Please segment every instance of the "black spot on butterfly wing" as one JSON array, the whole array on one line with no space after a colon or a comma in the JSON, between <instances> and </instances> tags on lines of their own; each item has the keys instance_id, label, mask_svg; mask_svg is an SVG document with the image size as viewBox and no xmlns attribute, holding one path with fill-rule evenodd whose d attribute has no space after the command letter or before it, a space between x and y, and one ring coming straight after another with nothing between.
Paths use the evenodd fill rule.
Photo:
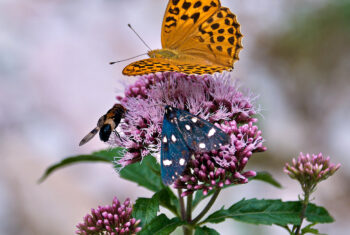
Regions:
<instances>
[{"instance_id":1,"label":"black spot on butterfly wing","mask_svg":"<svg viewBox=\"0 0 350 235\"><path fill-rule=\"evenodd\" d=\"M222 130L211 123L183 110L178 110L178 126L183 138L185 141L188 147L196 152L205 152L220 148L221 146L229 143L230 137Z\"/></svg>"},{"instance_id":2,"label":"black spot on butterfly wing","mask_svg":"<svg viewBox=\"0 0 350 235\"><path fill-rule=\"evenodd\" d=\"M161 174L162 180L165 185L171 185L175 180L179 178L185 169L190 158L191 154L190 150L187 146L177 126L173 123L164 115L162 131L161 142L161 157L160 161L161 165Z\"/></svg>"}]
</instances>

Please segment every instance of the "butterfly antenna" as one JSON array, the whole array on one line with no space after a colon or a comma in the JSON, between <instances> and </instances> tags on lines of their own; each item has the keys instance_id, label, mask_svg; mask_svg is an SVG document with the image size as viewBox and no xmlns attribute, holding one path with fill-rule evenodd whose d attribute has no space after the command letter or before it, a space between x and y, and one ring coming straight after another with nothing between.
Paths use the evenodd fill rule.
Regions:
<instances>
[{"instance_id":1,"label":"butterfly antenna","mask_svg":"<svg viewBox=\"0 0 350 235\"><path fill-rule=\"evenodd\" d=\"M147 53L145 53L135 56L125 59L112 62L108 63L112 65L113 65L113 64L125 61L139 57L145 55L147 55Z\"/></svg>"},{"instance_id":2,"label":"butterfly antenna","mask_svg":"<svg viewBox=\"0 0 350 235\"><path fill-rule=\"evenodd\" d=\"M138 37L143 43L150 51L152 50L146 43L139 35L133 28L129 23L128 26Z\"/></svg>"}]
</instances>

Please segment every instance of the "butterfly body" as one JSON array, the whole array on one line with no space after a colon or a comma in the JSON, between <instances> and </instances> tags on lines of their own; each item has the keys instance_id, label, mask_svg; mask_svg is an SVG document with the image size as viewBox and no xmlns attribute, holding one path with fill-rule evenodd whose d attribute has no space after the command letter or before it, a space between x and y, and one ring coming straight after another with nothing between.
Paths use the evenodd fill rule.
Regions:
<instances>
[{"instance_id":1,"label":"butterfly body","mask_svg":"<svg viewBox=\"0 0 350 235\"><path fill-rule=\"evenodd\" d=\"M106 114L99 118L97 125L97 126L84 137L79 144L79 146L80 146L86 143L90 140L99 132L100 139L105 142L107 142L113 130L118 126L126 111L126 109L120 104L116 104L109 110L108 110Z\"/></svg>"},{"instance_id":2,"label":"butterfly body","mask_svg":"<svg viewBox=\"0 0 350 235\"><path fill-rule=\"evenodd\" d=\"M176 50L168 49L159 49L155 50L152 50L148 52L148 54L150 57L151 58L155 58L172 59L179 59L179 54Z\"/></svg>"},{"instance_id":3,"label":"butterfly body","mask_svg":"<svg viewBox=\"0 0 350 235\"><path fill-rule=\"evenodd\" d=\"M140 75L158 72L175 71L187 74L209 74L233 69L233 63L239 59L238 54L242 47L241 40L240 26L235 17L228 8L222 7L219 0L169 0L162 24L162 49L154 50L148 52L150 58L134 62L124 68L123 74L131 76Z\"/></svg>"},{"instance_id":4,"label":"butterfly body","mask_svg":"<svg viewBox=\"0 0 350 235\"><path fill-rule=\"evenodd\" d=\"M170 106L166 106L164 115L161 140L161 173L164 184L169 185L173 183L182 174L186 167L189 160L194 153L205 152L220 148L221 146L229 143L229 136L216 126L184 110L178 109Z\"/></svg>"}]
</instances>

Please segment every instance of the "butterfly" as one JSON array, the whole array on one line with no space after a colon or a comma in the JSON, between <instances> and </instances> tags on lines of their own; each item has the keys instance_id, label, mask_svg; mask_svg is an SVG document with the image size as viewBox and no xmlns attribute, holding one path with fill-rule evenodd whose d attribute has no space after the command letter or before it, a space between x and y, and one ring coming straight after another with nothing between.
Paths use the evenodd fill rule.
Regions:
<instances>
[{"instance_id":1,"label":"butterfly","mask_svg":"<svg viewBox=\"0 0 350 235\"><path fill-rule=\"evenodd\" d=\"M189 160L193 157L195 153L202 152L207 152L215 149L219 149L220 147L229 143L230 137L222 130L211 123L196 116L184 110L178 109L170 106L166 106L164 115L161 139L161 174L162 180L165 185L170 185L178 178L179 178L185 169Z\"/></svg>"},{"instance_id":2,"label":"butterfly","mask_svg":"<svg viewBox=\"0 0 350 235\"><path fill-rule=\"evenodd\" d=\"M116 104L109 110L108 110L106 114L99 118L98 122L96 127L91 131L80 141L79 146L83 145L89 141L99 132L100 139L105 142L107 142L112 132L119 124L126 111L126 109L120 104Z\"/></svg>"},{"instance_id":3,"label":"butterfly","mask_svg":"<svg viewBox=\"0 0 350 235\"><path fill-rule=\"evenodd\" d=\"M162 49L151 50L147 53L150 58L137 61L126 66L123 70L123 74L129 76L142 75L152 73L170 71L175 71L187 74L211 74L233 69L233 63L239 59L238 55L242 47L241 40L243 36L240 31L240 25L237 21L236 17L227 7L221 7L220 0L169 0L163 20L161 34Z\"/></svg>"}]
</instances>

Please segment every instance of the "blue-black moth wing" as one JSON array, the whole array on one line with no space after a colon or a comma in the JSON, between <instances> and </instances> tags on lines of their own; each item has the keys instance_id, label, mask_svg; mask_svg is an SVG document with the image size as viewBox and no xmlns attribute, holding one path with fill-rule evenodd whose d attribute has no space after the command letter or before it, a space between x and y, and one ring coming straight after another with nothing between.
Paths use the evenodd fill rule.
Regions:
<instances>
[{"instance_id":1,"label":"blue-black moth wing","mask_svg":"<svg viewBox=\"0 0 350 235\"><path fill-rule=\"evenodd\" d=\"M190 158L192 153L191 153L179 131L177 126L172 123L167 119L165 115L164 116L161 140L161 160L160 158L161 166L161 174L162 180L165 185L169 185L173 183L177 179L178 179L185 169Z\"/></svg>"},{"instance_id":2,"label":"blue-black moth wing","mask_svg":"<svg viewBox=\"0 0 350 235\"><path fill-rule=\"evenodd\" d=\"M196 152L207 152L215 149L219 149L223 145L229 144L230 139L229 135L211 123L192 114L183 110L175 109L177 118L177 124L179 128L180 132L188 147Z\"/></svg>"}]
</instances>

